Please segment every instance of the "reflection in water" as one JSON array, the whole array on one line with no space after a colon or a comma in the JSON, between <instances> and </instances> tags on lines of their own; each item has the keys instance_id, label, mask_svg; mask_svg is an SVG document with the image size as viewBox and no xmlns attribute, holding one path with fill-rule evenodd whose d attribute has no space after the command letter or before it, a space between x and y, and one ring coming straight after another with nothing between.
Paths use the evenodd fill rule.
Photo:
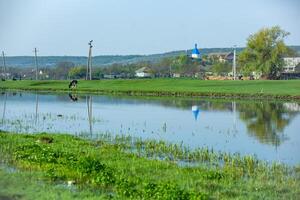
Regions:
<instances>
[{"instance_id":1,"label":"reflection in water","mask_svg":"<svg viewBox=\"0 0 300 200\"><path fill-rule=\"evenodd\" d=\"M76 94L69 93L69 98L73 101L75 102L78 101L78 98Z\"/></svg>"},{"instance_id":2,"label":"reflection in water","mask_svg":"<svg viewBox=\"0 0 300 200\"><path fill-rule=\"evenodd\" d=\"M2 124L4 124L6 109L6 105L7 97L7 93L3 94L5 95L4 100L3 111L2 120Z\"/></svg>"},{"instance_id":3,"label":"reflection in water","mask_svg":"<svg viewBox=\"0 0 300 200\"><path fill-rule=\"evenodd\" d=\"M38 120L38 114L39 100L39 96L40 95L36 94L36 101L35 114L35 124L37 124Z\"/></svg>"},{"instance_id":4,"label":"reflection in water","mask_svg":"<svg viewBox=\"0 0 300 200\"><path fill-rule=\"evenodd\" d=\"M276 146L280 146L279 145L288 138L283 134L285 127L289 124L296 114L296 113L285 108L282 103L268 103L258 102L260 103L239 104L238 109L240 113L240 119L246 123L249 134L256 137L261 143L271 144Z\"/></svg>"},{"instance_id":5,"label":"reflection in water","mask_svg":"<svg viewBox=\"0 0 300 200\"><path fill-rule=\"evenodd\" d=\"M275 146L279 146L283 142L288 139L286 135L283 134L284 130L289 124L295 116L299 113L300 109L299 104L295 103L268 102L239 102L237 103L234 101L229 104L226 102L219 102L217 101L208 103L205 101L198 103L202 110L211 111L209 110L217 111L215 110L223 111L230 110L233 114L233 128L236 133L238 128L237 121L237 113L241 121L245 122L248 134L255 137L258 141L264 144L270 144ZM195 106L195 111L197 110Z\"/></svg>"},{"instance_id":6,"label":"reflection in water","mask_svg":"<svg viewBox=\"0 0 300 200\"><path fill-rule=\"evenodd\" d=\"M93 126L92 128L93 123L92 118L93 120L92 109L92 95L91 97L90 95L86 97L87 105L88 116L89 128L90 135L92 136L93 132Z\"/></svg>"},{"instance_id":7,"label":"reflection in water","mask_svg":"<svg viewBox=\"0 0 300 200\"><path fill-rule=\"evenodd\" d=\"M198 116L200 111L198 106L194 105L192 106L192 110L194 117L194 118L197 122Z\"/></svg>"},{"instance_id":8,"label":"reflection in water","mask_svg":"<svg viewBox=\"0 0 300 200\"><path fill-rule=\"evenodd\" d=\"M237 114L236 109L236 103L234 100L232 103L233 120L233 128L236 133L237 129L237 119L236 112Z\"/></svg>"},{"instance_id":9,"label":"reflection in water","mask_svg":"<svg viewBox=\"0 0 300 200\"><path fill-rule=\"evenodd\" d=\"M128 134L137 138L163 140L174 143L180 143L192 148L206 146L217 151L246 154L255 154L262 159L273 160L295 163L300 161L295 152L299 152L300 138L298 131L300 120L300 103L244 101L239 100L233 101L218 99L151 98L116 96L100 96L64 94L20 93L21 95L9 92L0 94L0 104L3 109L2 118L0 125L0 129L19 133L38 133L42 132L57 133L67 133L95 138L99 134ZM86 111L88 115L81 115Z\"/></svg>"}]
</instances>

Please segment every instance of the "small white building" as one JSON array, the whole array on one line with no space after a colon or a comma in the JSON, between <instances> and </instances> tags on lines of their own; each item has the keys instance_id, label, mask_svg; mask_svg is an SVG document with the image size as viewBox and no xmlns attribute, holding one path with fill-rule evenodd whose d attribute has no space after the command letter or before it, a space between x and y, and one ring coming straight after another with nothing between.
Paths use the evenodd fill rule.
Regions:
<instances>
[{"instance_id":1,"label":"small white building","mask_svg":"<svg viewBox=\"0 0 300 200\"><path fill-rule=\"evenodd\" d=\"M197 47L197 44L195 44L195 47L192 51L192 55L190 56L194 59L200 59L200 53Z\"/></svg>"},{"instance_id":2,"label":"small white building","mask_svg":"<svg viewBox=\"0 0 300 200\"><path fill-rule=\"evenodd\" d=\"M136 77L143 78L148 78L152 76L152 72L150 68L146 67L143 67L135 71L136 75Z\"/></svg>"},{"instance_id":3,"label":"small white building","mask_svg":"<svg viewBox=\"0 0 300 200\"><path fill-rule=\"evenodd\" d=\"M284 59L284 63L283 72L287 73L291 73L295 72L296 65L297 66L300 62L300 57L287 57L285 58Z\"/></svg>"},{"instance_id":4,"label":"small white building","mask_svg":"<svg viewBox=\"0 0 300 200\"><path fill-rule=\"evenodd\" d=\"M181 76L181 74L179 73L173 73L173 78L180 78Z\"/></svg>"}]
</instances>

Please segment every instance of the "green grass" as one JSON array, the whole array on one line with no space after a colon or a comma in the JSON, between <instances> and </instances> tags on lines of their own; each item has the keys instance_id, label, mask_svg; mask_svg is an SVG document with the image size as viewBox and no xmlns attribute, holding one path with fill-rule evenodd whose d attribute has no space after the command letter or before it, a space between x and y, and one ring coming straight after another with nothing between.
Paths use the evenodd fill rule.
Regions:
<instances>
[{"instance_id":1,"label":"green grass","mask_svg":"<svg viewBox=\"0 0 300 200\"><path fill-rule=\"evenodd\" d=\"M106 137L93 141L86 140L67 135L45 134L32 135L22 134L0 133L0 156L8 165L16 167L19 171L36 173L44 183L55 184L73 181L78 191L82 191L82 195L90 194L91 199L98 195L103 198L124 199L297 199L300 194L299 167L289 167L278 164L267 164L249 156L241 157L237 155L230 155L211 152L206 149L191 151L179 145L170 145L162 142L133 140L129 137L110 138ZM18 195L8 189L0 190L0 195ZM181 166L177 165L178 160L184 161L188 160L187 165ZM48 184L44 191L56 192ZM31 189L24 189L23 196L29 195ZM67 198L70 194L66 191L61 191ZM49 195L45 192L42 196ZM5 184L2 179L1 184ZM90 193L83 192L90 191Z\"/></svg>"},{"instance_id":2,"label":"green grass","mask_svg":"<svg viewBox=\"0 0 300 200\"><path fill-rule=\"evenodd\" d=\"M48 182L43 178L43 174L38 172L22 171L11 172L5 168L1 169L0 167L0 200L31 200L35 199L42 200L55 200L53 199L61 200L59 199L68 200L78 199L83 200L92 200L105 199L105 196L100 194L96 194L88 190L74 190L74 188L61 185L57 184L55 185Z\"/></svg>"},{"instance_id":3,"label":"green grass","mask_svg":"<svg viewBox=\"0 0 300 200\"><path fill-rule=\"evenodd\" d=\"M274 81L270 80L244 81L207 81L191 79L133 79L131 80L97 80L89 81L79 80L78 88L73 91L80 92L111 93L117 93L135 95L164 96L207 96L230 97L271 98L294 99L300 99L300 80L278 80ZM26 80L22 81L4 81L0 82L0 89L32 90L55 91L69 91L68 86L69 81L33 81Z\"/></svg>"}]
</instances>

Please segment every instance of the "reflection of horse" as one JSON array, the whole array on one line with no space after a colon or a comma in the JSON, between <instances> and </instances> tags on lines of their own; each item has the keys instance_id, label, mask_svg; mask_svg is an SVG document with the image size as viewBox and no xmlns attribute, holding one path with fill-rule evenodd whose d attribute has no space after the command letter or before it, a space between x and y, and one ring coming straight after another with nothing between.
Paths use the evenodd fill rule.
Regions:
<instances>
[{"instance_id":1,"label":"reflection of horse","mask_svg":"<svg viewBox=\"0 0 300 200\"><path fill-rule=\"evenodd\" d=\"M78 81L76 80L72 80L69 84L69 88L73 88L72 89L77 87Z\"/></svg>"},{"instance_id":2,"label":"reflection of horse","mask_svg":"<svg viewBox=\"0 0 300 200\"><path fill-rule=\"evenodd\" d=\"M78 100L78 97L76 95L69 93L69 97L73 102L74 100L74 102Z\"/></svg>"}]
</instances>

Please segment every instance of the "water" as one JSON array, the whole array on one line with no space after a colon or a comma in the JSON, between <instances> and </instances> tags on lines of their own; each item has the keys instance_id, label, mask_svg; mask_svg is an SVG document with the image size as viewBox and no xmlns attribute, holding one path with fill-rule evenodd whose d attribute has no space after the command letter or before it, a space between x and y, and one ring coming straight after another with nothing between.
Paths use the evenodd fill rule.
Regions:
<instances>
[{"instance_id":1,"label":"water","mask_svg":"<svg viewBox=\"0 0 300 200\"><path fill-rule=\"evenodd\" d=\"M174 143L181 143L192 148L201 147L208 147L218 151L254 155L263 160L281 162L291 165L300 164L300 103L290 102L246 101L212 100L200 98L190 99L168 98L153 98L83 95L37 93L3 92L0 95L0 121L0 129L13 132L36 133L40 132L65 133L94 137L98 134L109 133L113 135L122 134L148 139L163 140Z\"/></svg>"}]
</instances>

